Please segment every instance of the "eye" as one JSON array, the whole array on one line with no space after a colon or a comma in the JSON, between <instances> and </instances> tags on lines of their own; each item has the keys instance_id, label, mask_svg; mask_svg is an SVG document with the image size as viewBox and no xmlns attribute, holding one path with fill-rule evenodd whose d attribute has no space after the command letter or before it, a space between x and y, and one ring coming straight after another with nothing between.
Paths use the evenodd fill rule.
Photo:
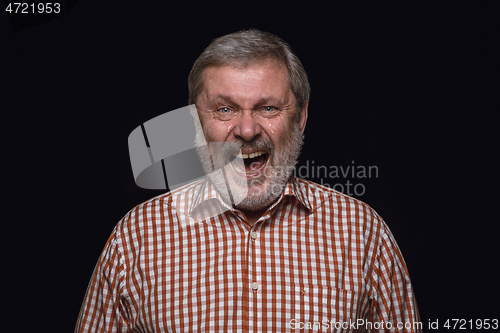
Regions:
<instances>
[{"instance_id":1,"label":"eye","mask_svg":"<svg viewBox=\"0 0 500 333\"><path fill-rule=\"evenodd\" d=\"M269 118L270 117L274 117L278 115L280 111L281 110L277 107L271 106L263 106L259 111L261 116Z\"/></svg>"},{"instance_id":2,"label":"eye","mask_svg":"<svg viewBox=\"0 0 500 333\"><path fill-rule=\"evenodd\" d=\"M231 109L227 107L224 107L217 110L218 111L222 113L227 113L231 112Z\"/></svg>"}]
</instances>

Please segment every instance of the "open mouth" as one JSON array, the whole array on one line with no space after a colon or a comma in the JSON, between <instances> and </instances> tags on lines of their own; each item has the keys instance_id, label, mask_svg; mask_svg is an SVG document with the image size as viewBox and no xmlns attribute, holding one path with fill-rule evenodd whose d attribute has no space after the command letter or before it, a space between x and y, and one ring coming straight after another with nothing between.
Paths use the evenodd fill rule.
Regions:
<instances>
[{"instance_id":1,"label":"open mouth","mask_svg":"<svg viewBox=\"0 0 500 333\"><path fill-rule=\"evenodd\" d=\"M230 156L230 163L235 171L240 174L248 176L253 176L257 175L264 169L268 162L269 158L269 153L262 151L259 151L248 154L242 154L237 156L233 155Z\"/></svg>"}]
</instances>

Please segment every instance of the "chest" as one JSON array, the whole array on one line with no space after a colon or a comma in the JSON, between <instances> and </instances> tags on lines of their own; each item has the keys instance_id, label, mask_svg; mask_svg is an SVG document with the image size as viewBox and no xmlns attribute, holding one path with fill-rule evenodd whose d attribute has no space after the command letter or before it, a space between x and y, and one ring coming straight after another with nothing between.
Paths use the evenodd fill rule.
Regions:
<instances>
[{"instance_id":1,"label":"chest","mask_svg":"<svg viewBox=\"0 0 500 333\"><path fill-rule=\"evenodd\" d=\"M304 221L300 223L289 224L281 223L278 227L271 224L260 224L250 228L215 228L209 225L199 224L185 227L159 230L142 240L137 264L131 272L129 284L137 286L138 316L145 325L157 325L154 331L228 331L241 329L245 331L277 331L297 325L311 325L326 331L332 324L359 318L367 303L364 267L366 263L362 231L338 224Z\"/></svg>"}]
</instances>

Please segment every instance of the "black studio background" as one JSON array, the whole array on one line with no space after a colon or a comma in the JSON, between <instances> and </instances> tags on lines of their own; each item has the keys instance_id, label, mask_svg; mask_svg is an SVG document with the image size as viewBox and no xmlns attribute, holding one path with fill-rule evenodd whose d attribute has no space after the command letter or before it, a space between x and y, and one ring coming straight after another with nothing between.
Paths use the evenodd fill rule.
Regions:
<instances>
[{"instance_id":1,"label":"black studio background","mask_svg":"<svg viewBox=\"0 0 500 333\"><path fill-rule=\"evenodd\" d=\"M312 89L305 145L298 164L378 166L378 177L350 180L364 185L365 191L360 197L382 215L395 235L409 269L425 329L430 321L458 318L468 319L498 318L498 288L492 264L496 258L488 229L494 224L480 205L478 165L470 124L473 118L468 99L465 37L467 33L465 10L454 3L447 5L379 1L370 3L334 2L330 5L243 2L224 6L209 2L202 3L155 1L83 1L57 19L13 33L6 15L2 15L2 113L4 117L4 171L8 194L3 250L7 265L4 274L8 284L6 302L19 331L72 332L95 263L113 227L132 207L162 192L141 189L134 184L128 153L127 140L129 133L144 121L187 104L187 76L193 62L213 38L251 26L277 34L293 47L308 73Z\"/></svg>"}]
</instances>

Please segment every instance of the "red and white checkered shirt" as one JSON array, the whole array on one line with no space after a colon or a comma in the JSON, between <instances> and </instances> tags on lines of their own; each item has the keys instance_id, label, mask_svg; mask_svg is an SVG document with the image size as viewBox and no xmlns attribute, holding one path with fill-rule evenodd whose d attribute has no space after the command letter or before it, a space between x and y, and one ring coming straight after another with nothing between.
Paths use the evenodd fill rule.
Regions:
<instances>
[{"instance_id":1,"label":"red and white checkered shirt","mask_svg":"<svg viewBox=\"0 0 500 333\"><path fill-rule=\"evenodd\" d=\"M249 226L241 212L229 206L218 215L203 219L203 203L225 205L209 182L204 178L136 206L117 224L105 246L92 277L77 321L76 332L284 332L292 331L351 332L378 331L421 332L419 314L404 259L388 227L379 215L366 204L332 189L292 176L281 196L253 226Z\"/></svg>"}]
</instances>

